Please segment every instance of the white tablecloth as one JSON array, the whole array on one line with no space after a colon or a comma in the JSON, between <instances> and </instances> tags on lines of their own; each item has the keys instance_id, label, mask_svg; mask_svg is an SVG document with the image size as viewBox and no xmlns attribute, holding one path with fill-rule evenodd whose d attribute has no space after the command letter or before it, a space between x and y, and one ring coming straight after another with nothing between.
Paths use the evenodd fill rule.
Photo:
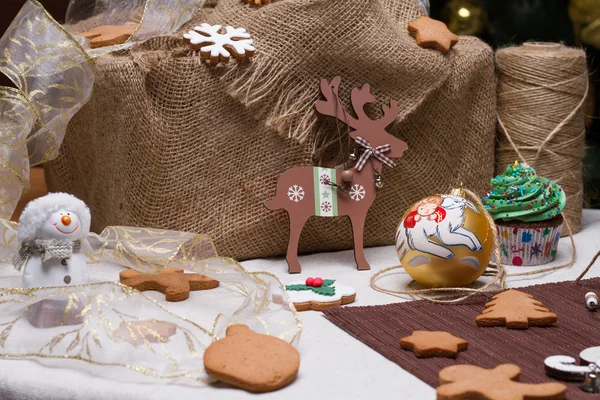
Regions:
<instances>
[{"instance_id":1,"label":"white tablecloth","mask_svg":"<svg viewBox=\"0 0 600 400\"><path fill-rule=\"evenodd\" d=\"M300 313L303 331L298 349L301 355L301 366L298 380L281 391L259 395L263 399L285 399L290 400L311 399L435 399L435 390L329 322L320 312L309 311ZM112 381L92 376L85 372L60 368L49 368L29 360L0 360L0 399L101 399L136 400L159 399L176 400L205 398L210 400L252 398L256 396L237 389L218 387L195 388L160 384L136 384ZM283 259L256 260L244 262L244 267L251 271L265 270L277 274L285 284L311 275L334 279L357 288L356 306L375 305L404 301L398 298L377 292L369 287L369 278L377 271L398 263L393 246L366 249L366 255L372 267L372 271L356 271L351 251L310 255L300 258L303 269L301 276L287 275L287 267ZM600 211L585 210L583 228L575 237L578 256L576 264L571 268L544 275L509 279L508 286L517 287L549 282L572 280L582 271L600 247ZM194 318L194 297L204 295L196 291L188 301L171 305L172 309L180 315ZM381 282L389 287L402 288L410 280L402 270ZM567 262L572 254L569 238L561 238L556 264ZM90 276L94 280L114 279L116 271L92 271ZM600 264L589 272L588 277L600 277ZM511 267L509 271L523 271L525 268ZM155 293L157 300L162 295Z\"/></svg>"}]
</instances>

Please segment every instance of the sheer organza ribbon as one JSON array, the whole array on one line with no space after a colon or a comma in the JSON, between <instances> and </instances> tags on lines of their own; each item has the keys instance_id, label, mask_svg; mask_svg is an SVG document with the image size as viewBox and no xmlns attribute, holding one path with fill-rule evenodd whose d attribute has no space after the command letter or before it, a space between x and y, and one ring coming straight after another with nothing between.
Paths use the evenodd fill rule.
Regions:
<instances>
[{"instance_id":1,"label":"sheer organza ribbon","mask_svg":"<svg viewBox=\"0 0 600 400\"><path fill-rule=\"evenodd\" d=\"M19 226L9 220L23 191L28 188L29 166L46 162L56 157L69 121L91 96L94 76L92 54L64 28L51 18L36 0L28 0L0 41L0 71L11 79L16 88L0 87L0 267L0 356L7 358L33 358L40 363L79 370L88 369L95 375L136 382L166 380L170 383L194 384L207 382L202 361L203 350L215 339L222 336L230 323L245 323L258 332L276 336L293 343L297 341L301 332L301 324L287 296L283 304L273 302L272 291L285 289L276 276L265 272L249 273L234 259L219 256L209 236L191 233L132 227L108 227L100 234L90 234L80 249L87 255L89 268L127 267L146 273L157 273L167 266L183 268L220 281L220 287L203 294L197 318L183 318L149 296L115 282L103 282L86 285L55 288L23 288L10 262L17 253L16 232ZM162 34L181 25L201 1L167 0L149 0L144 3L143 20L134 39L138 41L150 37L151 32ZM158 18L165 7L172 11ZM174 14L183 2L187 7ZM198 321L213 325L206 329Z\"/></svg>"},{"instance_id":2,"label":"sheer organza ribbon","mask_svg":"<svg viewBox=\"0 0 600 400\"><path fill-rule=\"evenodd\" d=\"M85 40L76 36L91 57L97 57L116 50L120 50L142 42L153 37L159 36L170 35L191 18L196 11L204 5L205 0L70 0L67 11L65 28L74 34L104 25L118 25L131 24L135 25L135 31L125 43L95 49L91 49Z\"/></svg>"}]
</instances>

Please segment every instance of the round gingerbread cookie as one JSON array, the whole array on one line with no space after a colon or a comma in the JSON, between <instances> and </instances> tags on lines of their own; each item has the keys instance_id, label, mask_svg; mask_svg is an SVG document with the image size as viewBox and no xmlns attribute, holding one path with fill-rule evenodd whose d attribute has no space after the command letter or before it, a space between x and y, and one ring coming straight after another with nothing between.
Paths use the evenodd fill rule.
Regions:
<instances>
[{"instance_id":1,"label":"round gingerbread cookie","mask_svg":"<svg viewBox=\"0 0 600 400\"><path fill-rule=\"evenodd\" d=\"M236 387L252 392L258 393L278 390L288 385L295 380L299 369L300 361L300 356L297 350L289 343L276 337L253 332L247 325L231 325L227 329L225 338L216 341L207 348L204 354L204 363L207 374L213 378Z\"/></svg>"}]
</instances>

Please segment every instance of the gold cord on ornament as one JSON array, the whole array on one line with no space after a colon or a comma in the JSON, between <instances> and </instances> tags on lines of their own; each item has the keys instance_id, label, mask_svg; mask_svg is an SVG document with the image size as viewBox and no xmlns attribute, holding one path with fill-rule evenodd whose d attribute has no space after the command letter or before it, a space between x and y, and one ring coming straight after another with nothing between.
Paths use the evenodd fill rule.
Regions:
<instances>
[{"instance_id":1,"label":"gold cord on ornament","mask_svg":"<svg viewBox=\"0 0 600 400\"><path fill-rule=\"evenodd\" d=\"M494 253L497 263L490 263L483 276L492 276L492 279L480 288L455 287L441 288L409 289L400 291L382 288L376 282L389 272L398 269L402 269L403 265L398 265L386 268L376 273L371 277L370 282L371 287L377 291L398 297L405 296L413 296L433 303L446 304L459 303L477 294L494 293L506 290L506 278L516 276L527 276L540 274L570 267L575 263L576 257L576 250L572 233L567 218L565 222L571 242L573 250L571 260L567 263L556 266L538 269L533 271L507 274L503 264L501 262L501 257L500 246L495 222L491 216L485 209L479 197L474 193L467 189L461 188L464 192L467 199L473 201L476 205L482 211L488 222L492 231L492 235L494 244ZM428 297L427 295L434 295L436 294L453 294L462 296L446 300L444 299ZM409 287L413 285L414 280L409 283ZM600 257L600 251L594 259Z\"/></svg>"}]
</instances>

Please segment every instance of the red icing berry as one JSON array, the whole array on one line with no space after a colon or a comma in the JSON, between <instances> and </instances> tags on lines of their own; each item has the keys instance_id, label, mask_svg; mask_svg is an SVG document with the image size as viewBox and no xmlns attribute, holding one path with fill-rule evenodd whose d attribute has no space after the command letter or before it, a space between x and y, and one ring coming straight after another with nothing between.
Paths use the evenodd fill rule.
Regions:
<instances>
[{"instance_id":1,"label":"red icing berry","mask_svg":"<svg viewBox=\"0 0 600 400\"><path fill-rule=\"evenodd\" d=\"M313 284L312 286L317 287L321 287L323 284L323 279L318 277L314 279Z\"/></svg>"},{"instance_id":2,"label":"red icing berry","mask_svg":"<svg viewBox=\"0 0 600 400\"><path fill-rule=\"evenodd\" d=\"M312 278L312 277L308 277L310 278L307 278L305 282L306 286L314 286L315 279Z\"/></svg>"}]
</instances>

